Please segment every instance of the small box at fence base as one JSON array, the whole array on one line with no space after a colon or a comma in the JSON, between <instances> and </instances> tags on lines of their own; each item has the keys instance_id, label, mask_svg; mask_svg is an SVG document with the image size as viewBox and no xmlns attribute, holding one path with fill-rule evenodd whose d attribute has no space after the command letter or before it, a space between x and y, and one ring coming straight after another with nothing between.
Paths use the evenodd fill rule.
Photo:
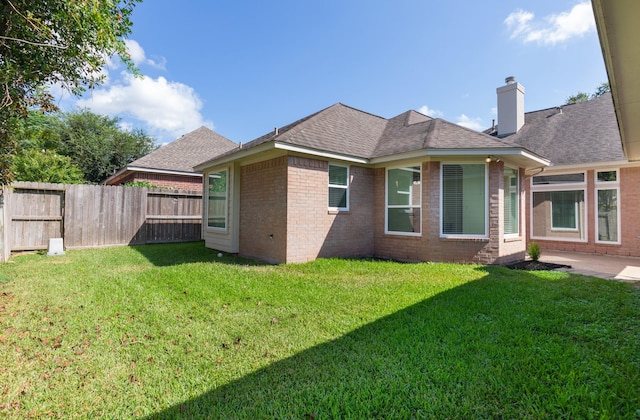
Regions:
<instances>
[{"instance_id":1,"label":"small box at fence base","mask_svg":"<svg viewBox=\"0 0 640 420\"><path fill-rule=\"evenodd\" d=\"M49 241L48 251L47 255L49 256L53 256L64 255L65 253L63 247L63 238L50 238Z\"/></svg>"}]
</instances>

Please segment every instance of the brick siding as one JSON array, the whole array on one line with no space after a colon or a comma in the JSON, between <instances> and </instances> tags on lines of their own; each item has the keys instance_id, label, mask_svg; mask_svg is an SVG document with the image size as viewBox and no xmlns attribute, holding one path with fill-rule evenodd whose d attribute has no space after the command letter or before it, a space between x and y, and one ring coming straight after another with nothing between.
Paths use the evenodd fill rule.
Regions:
<instances>
[{"instance_id":1,"label":"brick siding","mask_svg":"<svg viewBox=\"0 0 640 420\"><path fill-rule=\"evenodd\" d=\"M534 239L540 246L544 254L544 249L548 250L631 256L640 257L640 167L629 167L619 169L620 184L619 211L621 211L621 224L618 228L621 244L612 244L596 243L596 226L597 218L595 201L596 197L594 178L595 170L586 171L587 186L586 191L586 223L587 227L586 236L586 242L573 242L569 241ZM531 187L530 180L526 181L527 216L531 215L531 196L530 191ZM531 224L527 222L527 240L531 242Z\"/></svg>"},{"instance_id":2,"label":"brick siding","mask_svg":"<svg viewBox=\"0 0 640 420\"><path fill-rule=\"evenodd\" d=\"M202 177L198 176L187 176L177 175L161 174L142 172L134 172L129 175L120 181L120 185L135 181L148 182L158 187L165 188L178 189L192 191L202 192Z\"/></svg>"},{"instance_id":3,"label":"brick siding","mask_svg":"<svg viewBox=\"0 0 640 420\"><path fill-rule=\"evenodd\" d=\"M273 263L286 262L287 232L287 157L285 156L241 167L240 185L239 255L258 259Z\"/></svg>"}]
</instances>

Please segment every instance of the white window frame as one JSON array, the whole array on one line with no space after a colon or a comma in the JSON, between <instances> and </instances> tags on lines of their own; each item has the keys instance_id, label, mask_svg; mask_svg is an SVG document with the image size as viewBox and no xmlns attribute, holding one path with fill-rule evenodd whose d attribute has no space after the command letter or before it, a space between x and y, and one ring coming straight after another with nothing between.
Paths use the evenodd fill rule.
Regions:
<instances>
[{"instance_id":1,"label":"white window frame","mask_svg":"<svg viewBox=\"0 0 640 420\"><path fill-rule=\"evenodd\" d=\"M218 232L229 232L229 203L230 195L229 191L230 179L230 173L231 175L230 167L223 167L210 171L206 173L206 195L207 205L205 206L206 214L205 218L206 228L207 231ZM226 225L223 227L217 227L209 225L209 200L210 178L214 173L226 172L225 189L224 223Z\"/></svg>"},{"instance_id":2,"label":"white window frame","mask_svg":"<svg viewBox=\"0 0 640 420\"><path fill-rule=\"evenodd\" d=\"M529 219L529 227L531 234L531 240L538 240L570 242L588 243L589 221L589 211L587 203L589 199L587 185L587 175L585 171L568 171L542 175L540 176L548 176L574 174L583 174L583 181L579 182L556 184L544 184L534 185L534 176L529 179L530 185L529 209L531 217ZM561 237L539 236L534 236L534 210L533 206L534 200L534 194L538 192L552 192L555 191L582 191L585 203L584 220L584 238L571 238ZM552 231L579 231L579 221L576 220L578 228L574 230L552 228ZM552 224L552 204L551 202L549 217Z\"/></svg>"},{"instance_id":3,"label":"white window frame","mask_svg":"<svg viewBox=\"0 0 640 420\"><path fill-rule=\"evenodd\" d=\"M453 161L451 162L441 162L440 169L440 211L439 230L441 238L458 239L485 239L489 238L488 230L489 222L489 190L488 186L489 180L489 174L487 162L481 161L463 161L461 162ZM444 233L443 225L444 221L444 185L443 178L444 178L444 165L484 165L484 209L485 213L484 224L484 234L450 234Z\"/></svg>"},{"instance_id":4,"label":"white window frame","mask_svg":"<svg viewBox=\"0 0 640 420\"><path fill-rule=\"evenodd\" d=\"M554 226L553 209L553 200L550 200L550 211L551 231L555 231L562 232L562 231L569 232L579 232L579 208L578 203L574 203L574 207L573 212L574 210L575 227L560 227ZM559 193L566 192L570 192L568 193L579 191L579 189L569 189L565 190L558 190L550 191L551 194L555 192Z\"/></svg>"},{"instance_id":5,"label":"white window frame","mask_svg":"<svg viewBox=\"0 0 640 420\"><path fill-rule=\"evenodd\" d=\"M516 167L512 167L505 165L504 169L511 169L516 171L516 193L517 198L516 200L517 206L516 217L516 221L517 233L504 233L504 238L512 238L519 237L521 234L521 193L520 170ZM512 186L504 186L505 191ZM504 170L503 171L503 179L504 177Z\"/></svg>"},{"instance_id":6,"label":"white window frame","mask_svg":"<svg viewBox=\"0 0 640 420\"><path fill-rule=\"evenodd\" d=\"M600 244L619 245L621 244L622 229L621 228L621 207L620 184L620 172L618 168L610 168L612 169L594 170L594 183L595 187L594 198L595 233L595 242ZM602 190L616 190L617 210L616 220L617 226L617 241L604 241L599 239L599 211L598 207L599 193ZM598 181L598 173L603 172L616 172L616 181Z\"/></svg>"},{"instance_id":7,"label":"white window frame","mask_svg":"<svg viewBox=\"0 0 640 420\"><path fill-rule=\"evenodd\" d=\"M411 236L418 237L422 236L423 226L422 195L422 191L423 175L422 166L419 162L405 165L386 168L385 173L385 234L390 235ZM414 167L418 167L418 172L420 175L420 186L418 189L420 197L419 196L418 205L411 204L413 201L411 195L411 190L405 193L410 195L408 205L389 205L388 200L389 197L388 184L389 171L392 170L413 168ZM408 208L413 209L419 209L420 213L420 219L419 224L420 232L414 232L392 231L388 229L389 223L388 216L390 208Z\"/></svg>"},{"instance_id":8,"label":"white window frame","mask_svg":"<svg viewBox=\"0 0 640 420\"><path fill-rule=\"evenodd\" d=\"M329 182L328 185L328 192L332 188L346 189L346 207L334 207L328 206L328 211L349 211L350 205L350 167L346 165L337 164L335 163L329 162L327 170L327 177ZM347 172L346 177L346 185L331 184L330 182L329 171L331 166L346 168Z\"/></svg>"}]
</instances>

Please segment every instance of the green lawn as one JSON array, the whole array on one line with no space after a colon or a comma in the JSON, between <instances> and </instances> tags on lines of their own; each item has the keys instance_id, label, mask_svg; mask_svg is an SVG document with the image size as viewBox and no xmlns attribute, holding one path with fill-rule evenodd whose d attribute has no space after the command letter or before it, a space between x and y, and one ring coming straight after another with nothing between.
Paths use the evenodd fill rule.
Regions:
<instances>
[{"instance_id":1,"label":"green lawn","mask_svg":"<svg viewBox=\"0 0 640 420\"><path fill-rule=\"evenodd\" d=\"M306 264L267 266L225 256L221 258L198 243L70 251L60 258L26 254L0 266L0 417L125 418L531 418L640 418L640 290L627 284L555 272L531 273L477 265L413 264L373 261L321 260Z\"/></svg>"}]
</instances>

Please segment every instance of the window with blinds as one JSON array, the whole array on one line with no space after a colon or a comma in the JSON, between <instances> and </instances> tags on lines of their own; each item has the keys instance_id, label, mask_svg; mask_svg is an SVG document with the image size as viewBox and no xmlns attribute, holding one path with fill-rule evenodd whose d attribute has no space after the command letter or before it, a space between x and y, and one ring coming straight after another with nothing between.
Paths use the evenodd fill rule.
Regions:
<instances>
[{"instance_id":1,"label":"window with blinds","mask_svg":"<svg viewBox=\"0 0 640 420\"><path fill-rule=\"evenodd\" d=\"M443 164L441 168L441 230L442 236L454 236L487 237L487 207L486 164Z\"/></svg>"}]
</instances>

